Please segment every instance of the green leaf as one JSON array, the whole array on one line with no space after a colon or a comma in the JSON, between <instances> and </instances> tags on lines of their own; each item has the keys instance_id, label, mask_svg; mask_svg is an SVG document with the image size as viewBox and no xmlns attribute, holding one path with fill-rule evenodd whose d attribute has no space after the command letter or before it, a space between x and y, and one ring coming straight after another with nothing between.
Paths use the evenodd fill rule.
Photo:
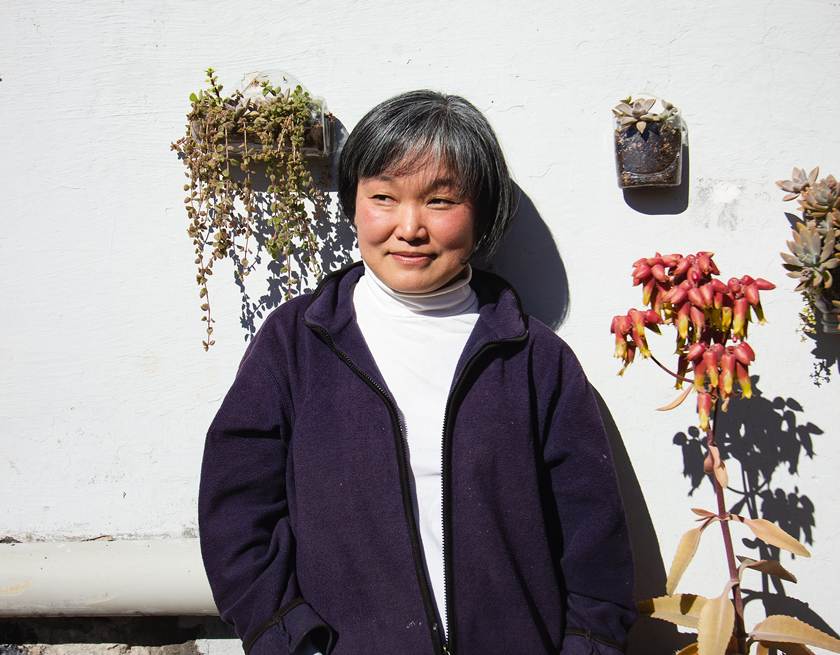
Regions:
<instances>
[{"instance_id":1,"label":"green leaf","mask_svg":"<svg viewBox=\"0 0 840 655\"><path fill-rule=\"evenodd\" d=\"M665 596L638 602L638 607L641 614L668 621L680 626L697 629L699 625L699 620L702 609L708 601L705 597L689 594L676 594L672 596Z\"/></svg>"},{"instance_id":2,"label":"green leaf","mask_svg":"<svg viewBox=\"0 0 840 655\"><path fill-rule=\"evenodd\" d=\"M700 613L698 635L698 655L724 655L732 637L735 619L735 609L728 597L728 588L721 596L707 601Z\"/></svg>"},{"instance_id":3,"label":"green leaf","mask_svg":"<svg viewBox=\"0 0 840 655\"><path fill-rule=\"evenodd\" d=\"M190 100L193 102L198 102L199 98L198 97L195 93L191 93L190 96Z\"/></svg>"},{"instance_id":4,"label":"green leaf","mask_svg":"<svg viewBox=\"0 0 840 655\"><path fill-rule=\"evenodd\" d=\"M840 640L830 636L804 622L790 616L778 615L771 615L761 622L749 633L752 638L762 641L782 642L803 644L825 649L840 654Z\"/></svg>"}]
</instances>

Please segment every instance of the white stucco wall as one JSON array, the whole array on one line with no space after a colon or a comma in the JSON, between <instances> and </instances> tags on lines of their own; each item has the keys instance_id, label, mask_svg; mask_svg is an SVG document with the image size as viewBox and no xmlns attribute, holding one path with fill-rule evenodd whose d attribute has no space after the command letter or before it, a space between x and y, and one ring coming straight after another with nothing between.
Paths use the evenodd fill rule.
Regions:
<instances>
[{"instance_id":1,"label":"white stucco wall","mask_svg":"<svg viewBox=\"0 0 840 655\"><path fill-rule=\"evenodd\" d=\"M570 303L558 333L572 345L613 417L648 510L635 498L631 513L649 515L666 568L682 533L693 526L688 507L713 505L707 481L692 497L675 437L694 423L693 408L654 413L673 396L669 381L648 362L638 362L620 379L608 327L612 316L640 303L640 290L630 286L630 263L654 252L714 251L723 274L760 276L778 283L778 290L764 295L768 324L751 331L761 398L738 414L765 432L756 447L774 471L770 488L807 497L813 505L812 559L782 557L801 581L784 589L838 631L840 608L833 596L840 532L837 338L819 342L832 364L830 380L813 384L814 343L796 334L799 299L779 262L789 230L775 180L788 177L794 165L840 174L836 121L840 89L839 3L820 0L757 3L745 0L670 3L579 3L531 0L519 4L399 0L250 2L80 0L72 3L4 0L0 14L0 538L49 540L107 535L144 538L194 536L196 492L204 432L231 381L247 341L229 268L219 267L212 282L217 345L207 354L202 349L199 305L183 204L183 167L168 145L182 134L190 93L204 87L204 68L214 66L229 87L248 71L286 69L329 102L329 107L348 131L372 105L399 91L427 87L464 95L485 111L500 137L516 180L539 213L497 263L523 285L525 300L537 315L555 315L556 275L566 272ZM677 214L645 214L615 186L610 108L622 97L642 90L664 97L681 107L691 137L687 210ZM726 576L713 527L680 589L718 596ZM812 435L814 458L798 453L798 470L789 474L791 430ZM666 358L672 349L670 335L653 348ZM748 605L748 618L761 616L761 602ZM557 250L536 236L551 233ZM650 530L643 545L656 549Z\"/></svg>"}]
</instances>

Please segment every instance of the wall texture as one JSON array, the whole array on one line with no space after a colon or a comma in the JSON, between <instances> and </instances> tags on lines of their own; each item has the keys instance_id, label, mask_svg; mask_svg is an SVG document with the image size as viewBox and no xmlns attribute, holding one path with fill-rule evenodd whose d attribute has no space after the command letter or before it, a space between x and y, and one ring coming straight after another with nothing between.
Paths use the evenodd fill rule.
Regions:
<instances>
[{"instance_id":1,"label":"wall texture","mask_svg":"<svg viewBox=\"0 0 840 655\"><path fill-rule=\"evenodd\" d=\"M748 624L768 610L792 613L821 627L840 630L840 612L828 580L837 580L840 536L837 338L802 339L797 329L800 301L778 258L790 231L775 180L789 177L793 165L840 173L837 133L839 3L820 0L757 3L740 0L670 3L578 3L535 0L507 3L390 0L250 2L80 0L72 3L5 0L0 15L0 281L0 536L23 540L196 536L195 503L203 434L231 381L250 333L241 324L241 298L228 267L216 270L214 296L217 345L206 354L200 346L202 327L183 203L183 167L168 145L183 133L189 94L204 86L203 69L213 65L230 88L247 72L289 70L326 101L348 131L371 106L398 91L426 87L464 95L485 111L499 134L523 197L523 218L493 265L516 282L531 312L551 323L574 348L603 400L633 524L640 573L640 595L660 594L680 536L693 525L688 507L712 505L710 486L695 475L692 407L656 413L674 395L670 383L649 362L638 362L620 379L608 329L611 317L641 302L629 276L632 261L655 252L713 251L724 274L761 276L779 284L764 300L769 324L752 330L758 398L734 405L724 423L733 440L729 463L733 488L742 488L739 460L768 480L757 500L764 512L809 543L812 559L781 557L801 581L784 585L785 598L763 602L772 588L757 574L749 578ZM645 91L666 98L681 107L690 135L690 165L684 189L673 194L624 194L615 186L610 109L620 98ZM725 576L717 530L711 529L680 589L717 596ZM662 653L685 640L666 630L644 626L645 653ZM736 529L737 551L756 555L751 536ZM668 358L670 336L653 347ZM741 435L755 440L749 451L739 446ZM256 279L252 298L264 292Z\"/></svg>"}]
</instances>

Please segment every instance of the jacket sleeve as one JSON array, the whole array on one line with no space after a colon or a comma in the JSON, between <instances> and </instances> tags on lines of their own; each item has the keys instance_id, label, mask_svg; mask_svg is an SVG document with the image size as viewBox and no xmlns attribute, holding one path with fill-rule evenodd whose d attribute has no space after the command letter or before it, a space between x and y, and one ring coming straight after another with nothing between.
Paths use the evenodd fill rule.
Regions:
<instances>
[{"instance_id":1,"label":"jacket sleeve","mask_svg":"<svg viewBox=\"0 0 840 655\"><path fill-rule=\"evenodd\" d=\"M559 561L566 593L566 634L561 651L562 655L618 655L626 644L628 631L639 615L633 598L634 566L625 514L607 437L593 391L572 351L566 346L560 362L560 383L551 402L545 407L544 444L543 452L555 501L560 533Z\"/></svg>"},{"instance_id":2,"label":"jacket sleeve","mask_svg":"<svg viewBox=\"0 0 840 655\"><path fill-rule=\"evenodd\" d=\"M202 556L214 598L222 619L233 625L248 655L290 655L308 639L328 655L336 638L331 629L301 597L294 566L295 544L290 522L286 483L287 454L291 435L287 397L275 367L266 364L259 352L273 339L262 334L253 341L241 364L234 383L211 425L206 439L199 494L199 525Z\"/></svg>"}]
</instances>

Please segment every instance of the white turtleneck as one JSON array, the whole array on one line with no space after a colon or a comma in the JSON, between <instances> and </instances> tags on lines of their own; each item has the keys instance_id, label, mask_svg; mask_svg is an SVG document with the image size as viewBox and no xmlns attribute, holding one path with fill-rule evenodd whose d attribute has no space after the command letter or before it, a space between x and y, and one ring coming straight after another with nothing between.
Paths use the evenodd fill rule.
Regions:
<instances>
[{"instance_id":1,"label":"white turtleneck","mask_svg":"<svg viewBox=\"0 0 840 655\"><path fill-rule=\"evenodd\" d=\"M467 266L465 278L439 290L423 294L398 293L388 287L367 268L355 287L353 299L358 325L389 390L397 403L408 448L415 504L414 510L420 533L428 576L441 621L441 630L445 630L446 617L442 544L442 442L445 407L459 358L478 318L478 299L470 285L471 269Z\"/></svg>"}]
</instances>

